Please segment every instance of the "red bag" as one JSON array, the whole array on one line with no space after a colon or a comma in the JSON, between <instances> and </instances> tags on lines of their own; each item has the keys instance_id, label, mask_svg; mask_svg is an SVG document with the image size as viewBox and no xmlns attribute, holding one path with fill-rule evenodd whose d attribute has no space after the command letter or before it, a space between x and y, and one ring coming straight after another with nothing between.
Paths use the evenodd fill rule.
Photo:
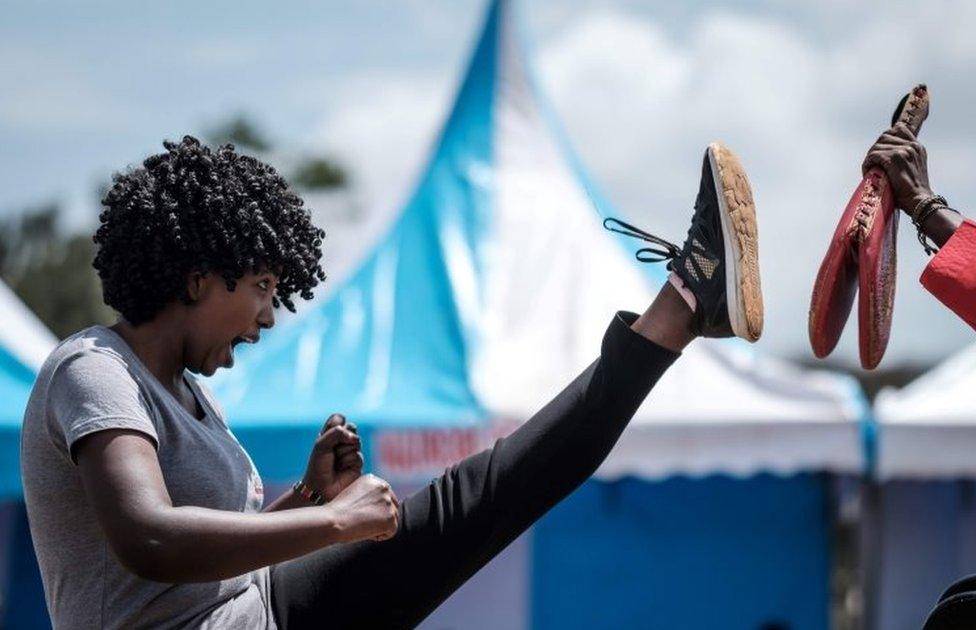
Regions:
<instances>
[{"instance_id":1,"label":"red bag","mask_svg":"<svg viewBox=\"0 0 976 630\"><path fill-rule=\"evenodd\" d=\"M809 315L809 335L812 348L817 358L824 358L835 348L851 310L855 294L859 290L859 345L861 365L868 370L876 367L884 354L889 339L896 281L896 243L898 214L886 175L876 166L867 172L851 198L839 222L820 268L814 285ZM901 100L892 120L892 125L904 121L916 135L928 114L929 102L926 85L918 85Z\"/></svg>"}]
</instances>

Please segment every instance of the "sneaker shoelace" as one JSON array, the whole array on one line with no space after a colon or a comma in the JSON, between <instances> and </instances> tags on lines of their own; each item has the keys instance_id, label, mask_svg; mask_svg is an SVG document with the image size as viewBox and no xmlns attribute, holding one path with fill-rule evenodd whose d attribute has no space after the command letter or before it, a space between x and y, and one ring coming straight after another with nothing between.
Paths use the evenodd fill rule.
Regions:
<instances>
[{"instance_id":1,"label":"sneaker shoelace","mask_svg":"<svg viewBox=\"0 0 976 630\"><path fill-rule=\"evenodd\" d=\"M634 226L615 218L606 218L602 224L608 230L653 243L656 247L646 247L638 250L634 256L641 262L652 263L667 261L672 261L681 255L681 250L678 246L666 240L646 232ZM613 227L613 223L621 227Z\"/></svg>"}]
</instances>

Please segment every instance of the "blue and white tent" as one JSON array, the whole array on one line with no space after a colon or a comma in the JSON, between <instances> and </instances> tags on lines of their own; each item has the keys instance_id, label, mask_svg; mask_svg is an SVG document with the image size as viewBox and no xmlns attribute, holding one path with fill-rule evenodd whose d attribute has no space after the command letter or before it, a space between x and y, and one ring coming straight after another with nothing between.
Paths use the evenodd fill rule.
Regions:
<instances>
[{"instance_id":1,"label":"blue and white tent","mask_svg":"<svg viewBox=\"0 0 976 630\"><path fill-rule=\"evenodd\" d=\"M284 318L257 346L242 348L236 366L214 383L232 426L268 481L289 481L302 472L312 439L329 413L341 411L363 428L368 468L392 481L425 480L529 418L597 356L602 336L616 309L643 310L664 280L664 271L635 261L635 244L602 229L602 219L618 214L588 178L532 78L511 1L493 0L452 109L410 199L366 252L296 317ZM795 629L828 627L830 550L829 473L860 474L865 468L870 412L854 380L839 375L801 370L739 343L697 341L659 382L594 480L557 507L536 527L526 554L528 600L521 623L535 627L757 627L777 621ZM699 168L688 164L689 216ZM477 624L467 599L462 626ZM493 611L483 616L489 628L500 621Z\"/></svg>"},{"instance_id":2,"label":"blue and white tent","mask_svg":"<svg viewBox=\"0 0 976 630\"><path fill-rule=\"evenodd\" d=\"M16 605L0 606L0 626L12 628L41 628L49 626L39 576L22 501L22 488L20 470L20 430L28 398L38 370L57 342L56 338L4 283L0 282L0 314L4 323L0 328L0 603L16 602Z\"/></svg>"},{"instance_id":3,"label":"blue and white tent","mask_svg":"<svg viewBox=\"0 0 976 630\"><path fill-rule=\"evenodd\" d=\"M633 258L635 244L601 228L603 217L619 215L588 178L532 79L511 5L505 1L494 1L449 116L412 196L358 266L342 278L331 278L323 294L298 316L281 321L258 346L242 348L235 368L219 376L215 386L236 432L247 441L266 475L294 472L276 434L317 430L326 416L338 410L365 427L377 429L472 428L524 421L598 355L601 336L616 309L643 311L664 279L664 268L642 265ZM861 432L866 406L857 386L844 376L802 370L760 355L744 344L696 342L657 386L601 473L608 476L775 472L826 470L858 473L864 465ZM689 212L699 168L688 164Z\"/></svg>"},{"instance_id":4,"label":"blue and white tent","mask_svg":"<svg viewBox=\"0 0 976 630\"><path fill-rule=\"evenodd\" d=\"M886 389L880 392L875 402L875 413L878 423L878 474L881 479L931 479L976 478L976 396L976 345L962 350L900 390Z\"/></svg>"},{"instance_id":5,"label":"blue and white tent","mask_svg":"<svg viewBox=\"0 0 976 630\"><path fill-rule=\"evenodd\" d=\"M5 284L0 281L0 314L3 318L3 324L0 328L0 500L20 497L21 493L19 458L19 445L20 429L29 394L38 370L47 356L57 343L57 339Z\"/></svg>"}]
</instances>

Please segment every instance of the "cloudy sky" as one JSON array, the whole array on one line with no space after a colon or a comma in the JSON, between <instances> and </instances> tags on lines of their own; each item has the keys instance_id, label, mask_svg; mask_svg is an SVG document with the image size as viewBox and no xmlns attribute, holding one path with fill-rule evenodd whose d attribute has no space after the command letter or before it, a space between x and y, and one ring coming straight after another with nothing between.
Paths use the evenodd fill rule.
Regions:
<instances>
[{"instance_id":1,"label":"cloudy sky","mask_svg":"<svg viewBox=\"0 0 976 630\"><path fill-rule=\"evenodd\" d=\"M836 220L857 181L864 151L882 130L898 98L918 81L929 83L934 107L921 137L929 149L932 185L955 205L976 210L976 118L971 113L976 86L976 2L839 2L639 2L632 0L532 0L519 6L534 47L535 68L579 155L622 213L654 232L682 241L695 191L703 148L716 139L736 149L750 173L759 209L767 325L762 347L782 356L808 355L806 319L811 283ZM157 150L162 139L203 131L232 113L246 113L290 151L327 151L343 159L354 173L356 197L368 207L393 207L424 157L451 98L481 19L483 0L370 0L278 3L173 1L164 3L0 1L0 214L55 198L70 208L70 224L84 228L95 216L91 190L113 172ZM894 332L885 364L936 360L971 342L976 336L916 284L925 261L908 221L902 221ZM837 355L856 363L856 332L850 323Z\"/></svg>"}]
</instances>

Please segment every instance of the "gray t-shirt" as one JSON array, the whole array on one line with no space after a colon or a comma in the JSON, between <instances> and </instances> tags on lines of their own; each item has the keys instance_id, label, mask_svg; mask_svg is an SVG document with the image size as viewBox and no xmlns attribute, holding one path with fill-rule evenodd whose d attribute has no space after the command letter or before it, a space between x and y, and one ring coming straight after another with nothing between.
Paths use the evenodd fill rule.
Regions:
<instances>
[{"instance_id":1,"label":"gray t-shirt","mask_svg":"<svg viewBox=\"0 0 976 630\"><path fill-rule=\"evenodd\" d=\"M220 409L210 392L187 372L185 378L205 415L201 421L188 412L145 367L124 340L109 328L96 326L81 331L61 342L42 366L28 403L22 432L21 461L24 490L32 537L42 576L49 613L55 628L275 628L270 608L270 581L268 567L231 579L205 583L173 584L144 580L123 567L115 557L87 499L71 448L84 435L105 429L122 428L143 432L154 443L163 476L174 506L190 505L228 511L258 512L263 504L263 487L253 463L227 427Z\"/></svg>"}]
</instances>

